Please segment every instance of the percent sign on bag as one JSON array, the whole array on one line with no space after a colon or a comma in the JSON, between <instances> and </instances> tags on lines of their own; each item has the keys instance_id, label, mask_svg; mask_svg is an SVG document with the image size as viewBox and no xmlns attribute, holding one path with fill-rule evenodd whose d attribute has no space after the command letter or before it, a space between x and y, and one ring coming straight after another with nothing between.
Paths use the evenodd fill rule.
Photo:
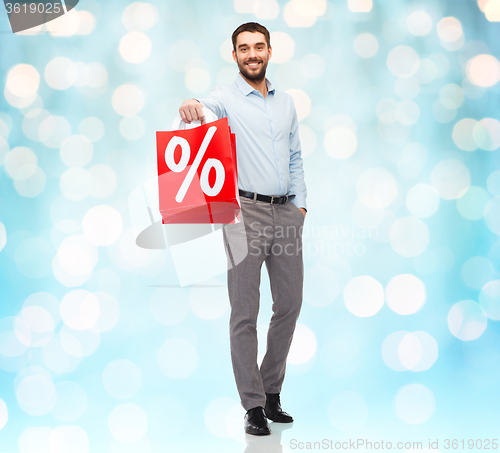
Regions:
<instances>
[{"instance_id":1,"label":"percent sign on bag","mask_svg":"<svg viewBox=\"0 0 500 453\"><path fill-rule=\"evenodd\" d=\"M209 158L203 166L200 177L200 184L203 194L214 197L220 192L223 186L225 178L225 173L223 165L219 159ZM172 171L177 173L182 172L186 169L191 156L191 151L189 143L186 139L175 135L169 142L165 151L165 160L167 165ZM214 135L217 130L216 126L211 126L208 130L192 164L175 198L178 203L182 202L191 183L198 170L209 144ZM212 188L209 183L209 176L211 168L214 168L216 173L215 182ZM181 157L178 163L176 163L174 157L177 146L181 146Z\"/></svg>"},{"instance_id":2,"label":"percent sign on bag","mask_svg":"<svg viewBox=\"0 0 500 453\"><path fill-rule=\"evenodd\" d=\"M157 149L159 184L160 208L163 218L163 223L232 223L238 215L240 206L239 202L234 137L229 128L226 117L220 120L191 129L166 132L157 132Z\"/></svg>"}]
</instances>

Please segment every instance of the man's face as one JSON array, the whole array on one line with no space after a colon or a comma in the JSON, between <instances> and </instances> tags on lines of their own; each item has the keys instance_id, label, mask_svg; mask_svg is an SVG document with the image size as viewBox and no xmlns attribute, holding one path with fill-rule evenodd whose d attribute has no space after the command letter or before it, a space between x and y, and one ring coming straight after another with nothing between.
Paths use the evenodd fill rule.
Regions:
<instances>
[{"instance_id":1,"label":"man's face","mask_svg":"<svg viewBox=\"0 0 500 453\"><path fill-rule=\"evenodd\" d=\"M272 47L268 48L264 34L257 32L243 32L237 35L236 48L236 53L233 49L233 58L238 65L240 71L244 77L255 82L259 82L264 79L268 62L272 54Z\"/></svg>"}]
</instances>

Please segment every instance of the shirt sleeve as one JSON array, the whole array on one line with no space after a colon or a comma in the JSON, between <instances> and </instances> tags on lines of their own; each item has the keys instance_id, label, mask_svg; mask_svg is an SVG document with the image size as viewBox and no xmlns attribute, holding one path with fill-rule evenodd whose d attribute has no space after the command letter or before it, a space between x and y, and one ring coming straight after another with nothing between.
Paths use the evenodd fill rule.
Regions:
<instances>
[{"instance_id":1,"label":"shirt sleeve","mask_svg":"<svg viewBox=\"0 0 500 453\"><path fill-rule=\"evenodd\" d=\"M201 99L197 99L204 107L209 109L216 115L219 120L227 116L227 113L223 104L222 99L222 91L219 87L215 87L209 94L206 98Z\"/></svg>"},{"instance_id":2,"label":"shirt sleeve","mask_svg":"<svg viewBox=\"0 0 500 453\"><path fill-rule=\"evenodd\" d=\"M292 100L292 123L289 142L290 142L290 161L289 165L290 177L290 187L289 194L295 194L295 198L291 201L299 208L303 208L307 210L306 201L307 191L304 178L303 160L301 154L301 146L299 136L299 129L298 120L295 108Z\"/></svg>"}]
</instances>

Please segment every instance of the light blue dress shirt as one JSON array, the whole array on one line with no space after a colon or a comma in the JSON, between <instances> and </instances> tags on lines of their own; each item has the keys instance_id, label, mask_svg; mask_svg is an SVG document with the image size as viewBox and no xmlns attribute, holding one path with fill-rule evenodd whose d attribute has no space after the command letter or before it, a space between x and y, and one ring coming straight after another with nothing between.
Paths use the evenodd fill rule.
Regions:
<instances>
[{"instance_id":1,"label":"light blue dress shirt","mask_svg":"<svg viewBox=\"0 0 500 453\"><path fill-rule=\"evenodd\" d=\"M236 79L231 85L217 87L210 92L207 98L198 101L213 112L220 119L227 116L229 125L236 138L239 189L266 195L275 195L296 194L293 203L300 208L306 208L306 189L298 128L298 121L292 96L275 89L266 77L268 92L266 98L257 90L247 83L239 73Z\"/></svg>"}]
</instances>

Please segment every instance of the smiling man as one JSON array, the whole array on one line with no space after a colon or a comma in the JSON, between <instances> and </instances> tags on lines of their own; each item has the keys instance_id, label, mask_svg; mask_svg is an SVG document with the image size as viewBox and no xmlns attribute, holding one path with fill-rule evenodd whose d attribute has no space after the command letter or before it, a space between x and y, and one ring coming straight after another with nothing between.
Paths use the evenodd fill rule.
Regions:
<instances>
[{"instance_id":1,"label":"smiling man","mask_svg":"<svg viewBox=\"0 0 500 453\"><path fill-rule=\"evenodd\" d=\"M210 109L220 118L227 117L232 131L236 136L237 163L242 223L223 227L229 256L234 243L245 243L249 252L243 261L228 270L228 290L231 307L230 326L231 356L236 383L242 404L246 411L244 426L247 434L262 435L271 434L267 420L289 424L294 419L281 409L280 394L285 374L286 361L302 302L303 278L302 243L302 228L306 212L306 190L298 129L298 121L292 97L276 89L265 76L268 63L272 56L270 34L266 28L256 23L246 23L237 28L232 35L233 57L238 66L239 74L231 85L214 88L207 98L199 100L191 99L184 101L179 111L185 122L204 120L203 107ZM259 293L261 269L265 262L269 276L273 301L273 312L267 336L267 350L259 369L257 361L257 320L259 309Z\"/></svg>"}]
</instances>

